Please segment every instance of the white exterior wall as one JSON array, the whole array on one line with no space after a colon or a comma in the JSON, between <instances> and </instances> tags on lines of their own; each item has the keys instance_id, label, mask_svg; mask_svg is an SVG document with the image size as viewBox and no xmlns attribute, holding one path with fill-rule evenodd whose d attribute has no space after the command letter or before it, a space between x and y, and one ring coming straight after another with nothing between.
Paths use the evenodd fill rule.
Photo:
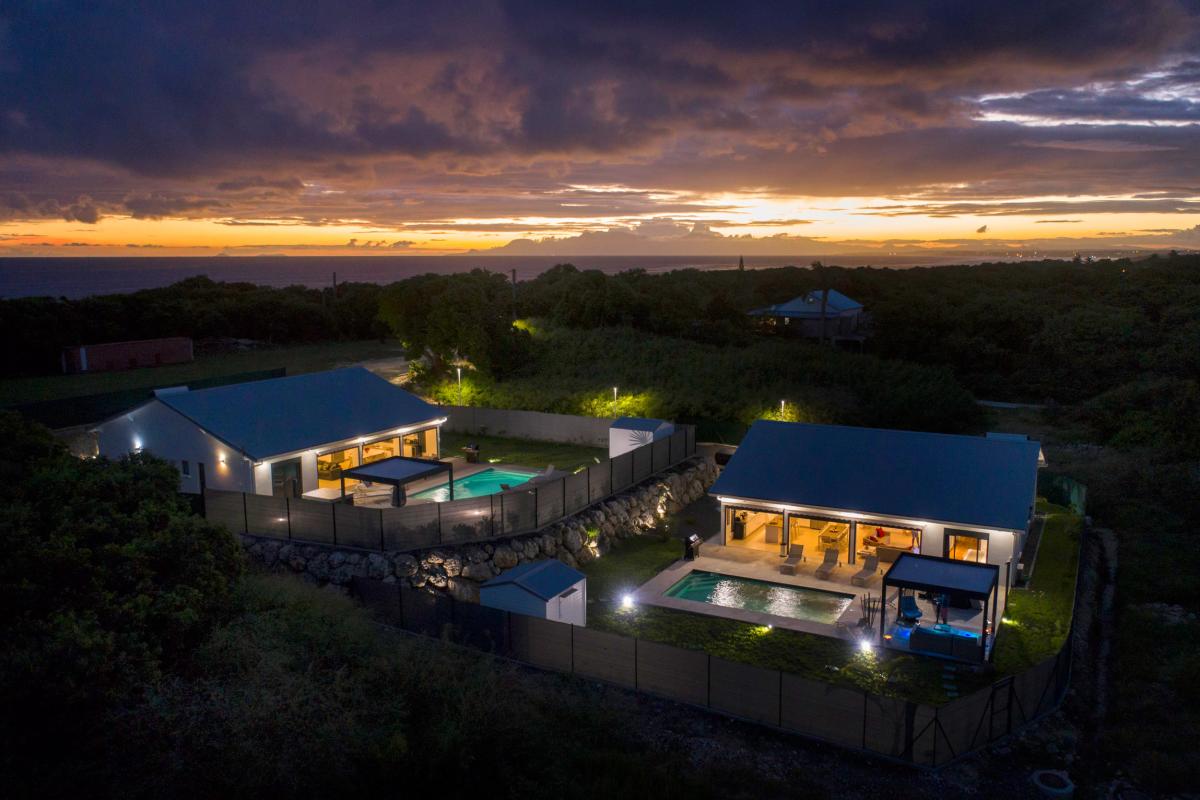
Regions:
<instances>
[{"instance_id":1,"label":"white exterior wall","mask_svg":"<svg viewBox=\"0 0 1200 800\"><path fill-rule=\"evenodd\" d=\"M99 454L108 458L117 459L140 449L172 462L179 470L184 459L190 463L190 475L180 475L180 491L199 494L200 488L200 464L204 465L206 485L213 489L255 492L256 480L252 463L240 454L158 400L151 401L115 419L107 421L96 428Z\"/></svg>"},{"instance_id":2,"label":"white exterior wall","mask_svg":"<svg viewBox=\"0 0 1200 800\"><path fill-rule=\"evenodd\" d=\"M1023 532L1007 531L981 528L977 526L949 524L871 516L840 510L792 507L752 500L740 500L736 498L726 498L721 501L721 526L722 544L726 543L725 534L726 507L755 508L774 513L790 512L857 523L857 545L870 527L875 525L918 528L921 532L920 554L942 557L946 554L946 528L961 530L965 532L979 531L988 534L987 563L998 565L1002 608L1006 578L1008 587L1015 582L1017 571L1017 560L1023 541Z\"/></svg>"}]
</instances>

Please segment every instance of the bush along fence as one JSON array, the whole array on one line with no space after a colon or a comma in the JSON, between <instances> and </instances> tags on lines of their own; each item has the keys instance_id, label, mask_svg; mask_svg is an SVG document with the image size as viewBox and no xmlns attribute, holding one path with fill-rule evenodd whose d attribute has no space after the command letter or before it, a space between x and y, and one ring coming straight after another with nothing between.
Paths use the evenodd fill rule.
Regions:
<instances>
[{"instance_id":1,"label":"bush along fence","mask_svg":"<svg viewBox=\"0 0 1200 800\"><path fill-rule=\"evenodd\" d=\"M532 666L601 681L918 766L939 767L1002 738L1057 708L1066 692L1070 666L1070 638L1054 656L1017 675L1006 677L976 692L938 707L825 683L785 672L730 661L707 653L512 613L405 586L357 577L351 581L351 592L389 624L412 633L466 645Z\"/></svg>"},{"instance_id":2,"label":"bush along fence","mask_svg":"<svg viewBox=\"0 0 1200 800\"><path fill-rule=\"evenodd\" d=\"M398 508L366 508L337 503L206 489L204 496L205 517L226 525L231 532L283 540L379 551L405 551L484 541L534 532L625 490L696 455L695 428L680 425L673 434L566 477L492 495L440 503L426 503Z\"/></svg>"}]
</instances>

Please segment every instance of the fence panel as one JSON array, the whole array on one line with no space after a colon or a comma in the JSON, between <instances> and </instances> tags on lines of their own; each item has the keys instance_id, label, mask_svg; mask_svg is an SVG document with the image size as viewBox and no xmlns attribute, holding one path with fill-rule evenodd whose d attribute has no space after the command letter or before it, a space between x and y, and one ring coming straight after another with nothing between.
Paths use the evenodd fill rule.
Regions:
<instances>
[{"instance_id":1,"label":"fence panel","mask_svg":"<svg viewBox=\"0 0 1200 800\"><path fill-rule=\"evenodd\" d=\"M448 544L475 541L492 538L492 496L483 496L441 504L441 542Z\"/></svg>"},{"instance_id":2,"label":"fence panel","mask_svg":"<svg viewBox=\"0 0 1200 800\"><path fill-rule=\"evenodd\" d=\"M439 513L438 504L430 503L391 509L381 509L384 550L396 550L417 549L436 546L439 541Z\"/></svg>"},{"instance_id":3,"label":"fence panel","mask_svg":"<svg viewBox=\"0 0 1200 800\"><path fill-rule=\"evenodd\" d=\"M574 673L636 689L636 640L616 634L576 626L573 635Z\"/></svg>"},{"instance_id":4,"label":"fence panel","mask_svg":"<svg viewBox=\"0 0 1200 800\"><path fill-rule=\"evenodd\" d=\"M589 503L595 503L608 497L611 493L610 471L607 462L588 467Z\"/></svg>"},{"instance_id":5,"label":"fence panel","mask_svg":"<svg viewBox=\"0 0 1200 800\"><path fill-rule=\"evenodd\" d=\"M563 516L563 488L564 484L561 479L537 485L535 494L537 505L537 526L541 527L559 519Z\"/></svg>"},{"instance_id":6,"label":"fence panel","mask_svg":"<svg viewBox=\"0 0 1200 800\"><path fill-rule=\"evenodd\" d=\"M670 459L670 464L677 464L686 458L686 430L678 429L672 433L669 439Z\"/></svg>"},{"instance_id":7,"label":"fence panel","mask_svg":"<svg viewBox=\"0 0 1200 800\"><path fill-rule=\"evenodd\" d=\"M499 495L500 518L497 527L498 534L507 535L512 535L533 530L535 526L536 514L536 496L532 490L517 489L509 492L505 492Z\"/></svg>"},{"instance_id":8,"label":"fence panel","mask_svg":"<svg viewBox=\"0 0 1200 800\"><path fill-rule=\"evenodd\" d=\"M517 659L536 666L568 673L572 672L572 626L568 624L515 614L510 617L510 627L512 639L512 652Z\"/></svg>"},{"instance_id":9,"label":"fence panel","mask_svg":"<svg viewBox=\"0 0 1200 800\"><path fill-rule=\"evenodd\" d=\"M631 451L633 463L632 470L632 482L636 483L646 479L653 473L652 462L652 454L653 444L648 444Z\"/></svg>"},{"instance_id":10,"label":"fence panel","mask_svg":"<svg viewBox=\"0 0 1200 800\"><path fill-rule=\"evenodd\" d=\"M233 533L247 533L243 497L242 493L207 489L204 496L205 500L205 515L208 520L224 525Z\"/></svg>"},{"instance_id":11,"label":"fence panel","mask_svg":"<svg viewBox=\"0 0 1200 800\"><path fill-rule=\"evenodd\" d=\"M668 437L654 441L651 445L652 461L652 472L658 472L666 469L672 465L671 454L671 439Z\"/></svg>"},{"instance_id":12,"label":"fence panel","mask_svg":"<svg viewBox=\"0 0 1200 800\"><path fill-rule=\"evenodd\" d=\"M1057 655L1040 663L1034 667L1019 674L1014 679L1014 687L1015 705L1019 704L1020 713L1028 720L1036 717L1054 705L1056 699L1053 682ZM1018 719L1018 712L1014 707L1014 719Z\"/></svg>"},{"instance_id":13,"label":"fence panel","mask_svg":"<svg viewBox=\"0 0 1200 800\"><path fill-rule=\"evenodd\" d=\"M916 733L914 726L917 704L894 698L871 695L867 695L863 723L863 746L867 749L896 758L904 758L909 750L909 745Z\"/></svg>"},{"instance_id":14,"label":"fence panel","mask_svg":"<svg viewBox=\"0 0 1200 800\"><path fill-rule=\"evenodd\" d=\"M610 491L614 493L622 491L633 484L633 455L632 451L621 454L610 460L611 472L611 484Z\"/></svg>"},{"instance_id":15,"label":"fence panel","mask_svg":"<svg viewBox=\"0 0 1200 800\"><path fill-rule=\"evenodd\" d=\"M288 498L288 509L291 525L292 538L319 543L333 544L335 542L333 523L333 504L324 502L299 498Z\"/></svg>"},{"instance_id":16,"label":"fence panel","mask_svg":"<svg viewBox=\"0 0 1200 800\"><path fill-rule=\"evenodd\" d=\"M287 498L283 496L276 497L264 495L245 494L246 528L248 533L281 539L289 539Z\"/></svg>"},{"instance_id":17,"label":"fence panel","mask_svg":"<svg viewBox=\"0 0 1200 800\"><path fill-rule=\"evenodd\" d=\"M984 715L990 711L991 687L987 687L965 697L959 698L939 708L938 717L945 739L937 742L937 760L939 764L943 763L967 752L972 748L977 734L981 729L986 732L987 721Z\"/></svg>"},{"instance_id":18,"label":"fence panel","mask_svg":"<svg viewBox=\"0 0 1200 800\"><path fill-rule=\"evenodd\" d=\"M455 616L455 628L458 634L457 642L485 651L504 656L509 655L508 624L509 612L472 603L459 603L456 607Z\"/></svg>"},{"instance_id":19,"label":"fence panel","mask_svg":"<svg viewBox=\"0 0 1200 800\"><path fill-rule=\"evenodd\" d=\"M564 509L564 514L572 514L582 510L590 504L588 482L589 476L588 471L584 470L564 478L565 487L566 505Z\"/></svg>"},{"instance_id":20,"label":"fence panel","mask_svg":"<svg viewBox=\"0 0 1200 800\"><path fill-rule=\"evenodd\" d=\"M336 503L334 509L337 541L340 546L356 547L377 550L381 549L381 525L380 510L355 506L344 503Z\"/></svg>"},{"instance_id":21,"label":"fence panel","mask_svg":"<svg viewBox=\"0 0 1200 800\"><path fill-rule=\"evenodd\" d=\"M696 444L695 437L696 431L695 426L687 425L689 426L685 426L686 442L686 453L689 457L695 454L696 450Z\"/></svg>"},{"instance_id":22,"label":"fence panel","mask_svg":"<svg viewBox=\"0 0 1200 800\"><path fill-rule=\"evenodd\" d=\"M410 588L401 588L401 604L402 624L404 629L440 639L447 625L452 625L455 613L455 601L450 597Z\"/></svg>"},{"instance_id":23,"label":"fence panel","mask_svg":"<svg viewBox=\"0 0 1200 800\"><path fill-rule=\"evenodd\" d=\"M911 761L916 764L924 766L936 766L937 747L941 744L937 740L939 736L936 724L937 710L931 706L919 705L913 719L913 735L911 755Z\"/></svg>"},{"instance_id":24,"label":"fence panel","mask_svg":"<svg viewBox=\"0 0 1200 800\"><path fill-rule=\"evenodd\" d=\"M864 692L838 687L785 673L783 677L781 721L782 726L794 731L846 746L861 747L864 706Z\"/></svg>"},{"instance_id":25,"label":"fence panel","mask_svg":"<svg viewBox=\"0 0 1200 800\"><path fill-rule=\"evenodd\" d=\"M710 661L710 708L746 719L775 725L779 723L781 677L779 672L730 661L713 656Z\"/></svg>"},{"instance_id":26,"label":"fence panel","mask_svg":"<svg viewBox=\"0 0 1200 800\"><path fill-rule=\"evenodd\" d=\"M702 651L688 650L645 640L637 640L637 680L639 689L679 701L704 706L708 701L708 655Z\"/></svg>"}]
</instances>

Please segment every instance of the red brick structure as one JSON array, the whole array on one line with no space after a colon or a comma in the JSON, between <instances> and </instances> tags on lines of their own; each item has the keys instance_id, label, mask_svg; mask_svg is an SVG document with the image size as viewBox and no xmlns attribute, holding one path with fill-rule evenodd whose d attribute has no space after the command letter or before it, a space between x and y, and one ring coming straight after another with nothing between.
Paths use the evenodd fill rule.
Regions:
<instances>
[{"instance_id":1,"label":"red brick structure","mask_svg":"<svg viewBox=\"0 0 1200 800\"><path fill-rule=\"evenodd\" d=\"M98 344L64 348L62 355L63 373L76 373L110 371L188 362L194 359L192 339L185 337L167 338Z\"/></svg>"}]
</instances>

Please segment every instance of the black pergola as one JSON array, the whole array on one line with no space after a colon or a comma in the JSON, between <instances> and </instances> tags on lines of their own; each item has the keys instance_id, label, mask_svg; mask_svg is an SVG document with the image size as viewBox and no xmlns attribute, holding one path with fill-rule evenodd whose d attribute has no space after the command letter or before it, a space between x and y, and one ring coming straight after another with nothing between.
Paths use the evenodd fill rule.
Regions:
<instances>
[{"instance_id":1,"label":"black pergola","mask_svg":"<svg viewBox=\"0 0 1200 800\"><path fill-rule=\"evenodd\" d=\"M887 597L888 587L928 592L929 594L983 601L983 608L978 661L986 660L988 638L996 629L994 617L998 603L998 581L999 569L997 565L967 562L941 557L906 553L900 555L884 575L882 583L883 599ZM948 648L933 650L921 647L915 649L959 658L964 658L963 650L950 639ZM880 646L884 645L887 615L884 603L880 616ZM897 622L899 622L901 602L897 602ZM909 649L914 649L911 639Z\"/></svg>"},{"instance_id":2,"label":"black pergola","mask_svg":"<svg viewBox=\"0 0 1200 800\"><path fill-rule=\"evenodd\" d=\"M357 467L341 470L341 494L345 496L345 481L347 477L367 482L389 484L396 488L394 492L394 505L403 505L398 502L399 489L405 485L444 472L448 472L449 499L454 500L454 486L453 469L450 463L437 460L414 457L394 456L374 461Z\"/></svg>"}]
</instances>

